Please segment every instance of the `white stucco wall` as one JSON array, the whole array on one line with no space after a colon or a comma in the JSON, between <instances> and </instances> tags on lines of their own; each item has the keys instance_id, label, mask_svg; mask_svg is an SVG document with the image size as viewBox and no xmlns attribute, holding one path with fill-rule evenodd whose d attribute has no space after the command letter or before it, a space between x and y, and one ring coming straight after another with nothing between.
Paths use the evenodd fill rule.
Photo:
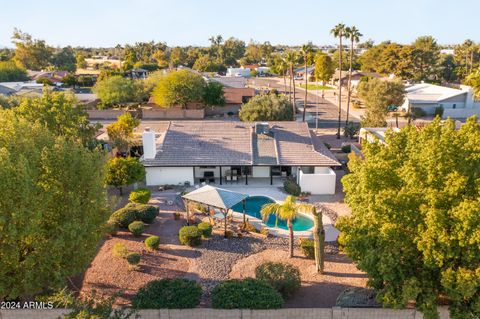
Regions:
<instances>
[{"instance_id":1,"label":"white stucco wall","mask_svg":"<svg viewBox=\"0 0 480 319\"><path fill-rule=\"evenodd\" d=\"M270 177L270 169L269 167L253 166L252 174L254 178L261 178Z\"/></svg>"},{"instance_id":2,"label":"white stucco wall","mask_svg":"<svg viewBox=\"0 0 480 319\"><path fill-rule=\"evenodd\" d=\"M328 194L335 194L336 174L331 168L327 167L315 167L313 174L305 174L299 169L298 181L302 191L317 195Z\"/></svg>"},{"instance_id":3,"label":"white stucco wall","mask_svg":"<svg viewBox=\"0 0 480 319\"><path fill-rule=\"evenodd\" d=\"M164 185L168 184L172 185L183 184L187 181L192 185L194 184L193 171L193 167L145 167L146 171L146 182L147 186L160 185Z\"/></svg>"}]
</instances>

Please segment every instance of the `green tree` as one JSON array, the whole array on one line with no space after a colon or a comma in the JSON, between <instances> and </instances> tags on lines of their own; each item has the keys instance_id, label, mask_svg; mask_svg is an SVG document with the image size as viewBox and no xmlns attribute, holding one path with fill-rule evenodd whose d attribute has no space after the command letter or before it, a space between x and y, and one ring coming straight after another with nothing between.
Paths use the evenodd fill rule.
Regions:
<instances>
[{"instance_id":1,"label":"green tree","mask_svg":"<svg viewBox=\"0 0 480 319\"><path fill-rule=\"evenodd\" d=\"M116 157L109 160L106 167L107 171L105 180L107 184L116 187L119 191L121 196L123 194L123 187L127 186L140 181L145 178L145 169L143 165L135 158L131 157Z\"/></svg>"},{"instance_id":2,"label":"green tree","mask_svg":"<svg viewBox=\"0 0 480 319\"><path fill-rule=\"evenodd\" d=\"M283 77L284 85L284 93L286 94L287 90L286 77L288 70L288 64L283 55L279 54L275 54L271 60L270 61L269 65L272 72L279 75Z\"/></svg>"},{"instance_id":3,"label":"green tree","mask_svg":"<svg viewBox=\"0 0 480 319\"><path fill-rule=\"evenodd\" d=\"M239 114L240 119L243 121L291 121L293 116L292 109L292 105L285 96L272 94L261 94L253 97L246 103L242 105Z\"/></svg>"},{"instance_id":4,"label":"green tree","mask_svg":"<svg viewBox=\"0 0 480 319\"><path fill-rule=\"evenodd\" d=\"M1 61L0 64L0 82L7 82L24 81L28 79L28 77L27 73L25 69L21 67L18 67L14 62L8 61Z\"/></svg>"},{"instance_id":5,"label":"green tree","mask_svg":"<svg viewBox=\"0 0 480 319\"><path fill-rule=\"evenodd\" d=\"M97 95L101 102L103 106L109 107L111 106L118 105L130 102L137 102L140 98L141 88L138 83L131 79L116 75L102 80L97 82L93 88L93 90Z\"/></svg>"},{"instance_id":6,"label":"green tree","mask_svg":"<svg viewBox=\"0 0 480 319\"><path fill-rule=\"evenodd\" d=\"M464 83L472 87L474 91L475 97L478 99L480 99L480 69L477 69L466 77Z\"/></svg>"},{"instance_id":7,"label":"green tree","mask_svg":"<svg viewBox=\"0 0 480 319\"><path fill-rule=\"evenodd\" d=\"M51 61L53 52L53 48L47 45L44 40L33 39L32 36L17 29L15 29L12 37L12 41L15 45L15 54L13 59L17 65L27 69L39 71L46 68L51 65Z\"/></svg>"},{"instance_id":8,"label":"green tree","mask_svg":"<svg viewBox=\"0 0 480 319\"><path fill-rule=\"evenodd\" d=\"M117 121L107 126L107 133L112 146L117 148L121 152L128 153L129 149L133 142L134 135L133 134L135 128L140 124L140 120L132 117L131 113L127 112L118 117Z\"/></svg>"},{"instance_id":9,"label":"green tree","mask_svg":"<svg viewBox=\"0 0 480 319\"><path fill-rule=\"evenodd\" d=\"M76 67L79 69L83 69L87 67L87 63L85 59L85 56L81 53L77 53L75 57L76 61Z\"/></svg>"},{"instance_id":10,"label":"green tree","mask_svg":"<svg viewBox=\"0 0 480 319\"><path fill-rule=\"evenodd\" d=\"M79 141L85 145L93 140L98 129L98 125L93 125L89 122L87 113L82 107L77 105L77 101L73 95L60 92L51 92L45 89L41 98L30 98L22 99L18 107L14 109L15 113L25 119L46 127L56 135L65 137L70 140Z\"/></svg>"},{"instance_id":11,"label":"green tree","mask_svg":"<svg viewBox=\"0 0 480 319\"><path fill-rule=\"evenodd\" d=\"M30 298L48 288L59 288L65 286L67 278L81 273L91 261L97 251L97 246L104 233L103 229L108 218L104 180L105 155L97 150L91 151L77 142L57 136L42 124L24 118L11 110L0 110L0 188L0 230L1 234L0 247L0 299Z\"/></svg>"},{"instance_id":12,"label":"green tree","mask_svg":"<svg viewBox=\"0 0 480 319\"><path fill-rule=\"evenodd\" d=\"M342 64L343 62L342 57L342 53L343 49L342 40L345 36L345 25L341 23L339 23L330 31L331 33L334 37L339 39L339 69L338 100L338 126L336 136L337 134L337 139L340 139L341 119L341 113L342 93L342 85L341 81L342 77Z\"/></svg>"},{"instance_id":13,"label":"green tree","mask_svg":"<svg viewBox=\"0 0 480 319\"><path fill-rule=\"evenodd\" d=\"M196 60L192 68L195 70L202 72L215 72L219 71L219 65L216 63L214 58L213 58L208 54L201 54Z\"/></svg>"},{"instance_id":14,"label":"green tree","mask_svg":"<svg viewBox=\"0 0 480 319\"><path fill-rule=\"evenodd\" d=\"M335 71L334 65L331 57L328 55L321 52L318 52L315 58L315 77L317 81L321 81L323 86L325 86L326 82L330 81ZM322 99L324 99L324 89L322 89Z\"/></svg>"},{"instance_id":15,"label":"green tree","mask_svg":"<svg viewBox=\"0 0 480 319\"><path fill-rule=\"evenodd\" d=\"M188 103L197 102L201 102L203 97L204 88L205 82L202 76L187 70L180 70L171 72L161 79L153 91L152 95L156 104L163 107L169 107L179 105L185 108Z\"/></svg>"},{"instance_id":16,"label":"green tree","mask_svg":"<svg viewBox=\"0 0 480 319\"><path fill-rule=\"evenodd\" d=\"M414 79L418 81L423 80L431 80L438 79L439 72L439 68L440 48L434 38L430 36L423 36L416 39L412 45L413 49L412 53L413 65L413 75Z\"/></svg>"},{"instance_id":17,"label":"green tree","mask_svg":"<svg viewBox=\"0 0 480 319\"><path fill-rule=\"evenodd\" d=\"M397 132L386 132L385 144L367 143L362 146L363 159L356 157L350 158L349 167L351 172L342 179L346 195L345 200L352 210L350 217L340 219L336 225L341 231L345 251L369 277L369 285L377 290L377 299L387 306L404 307L415 301L416 307L424 312L425 318L438 318L436 307L439 296L448 301L452 318L476 318L480 316L480 238L479 230L480 224L480 190L477 183L480 178L480 123L476 117L472 117L457 131L453 120L442 121L438 118L420 130L410 125Z\"/></svg>"},{"instance_id":18,"label":"green tree","mask_svg":"<svg viewBox=\"0 0 480 319\"><path fill-rule=\"evenodd\" d=\"M456 72L459 78L463 79L473 72L475 67L477 66L480 59L480 49L478 45L474 41L467 39L461 44L455 46L454 51L454 60L458 66Z\"/></svg>"},{"instance_id":19,"label":"green tree","mask_svg":"<svg viewBox=\"0 0 480 319\"><path fill-rule=\"evenodd\" d=\"M346 38L350 40L349 61L349 65L347 91L347 108L346 121L346 125L348 125L349 115L350 104L351 94L351 81L353 69L352 70L353 65L354 51L354 44L359 42L361 37L363 36L355 26L351 26L353 27L347 27L345 30L345 34Z\"/></svg>"},{"instance_id":20,"label":"green tree","mask_svg":"<svg viewBox=\"0 0 480 319\"><path fill-rule=\"evenodd\" d=\"M54 54L52 58L52 62L54 66L57 70L63 70L71 72L75 72L77 67L76 63L77 63L74 51L71 47L67 47L60 49L56 52Z\"/></svg>"},{"instance_id":21,"label":"green tree","mask_svg":"<svg viewBox=\"0 0 480 319\"><path fill-rule=\"evenodd\" d=\"M305 86L304 103L302 115L302 121L305 122L306 109L307 105L308 91L308 75L307 68L309 64L313 63L314 51L313 45L310 41L309 43L302 45L301 50L302 56L303 54L304 66Z\"/></svg>"},{"instance_id":22,"label":"green tree","mask_svg":"<svg viewBox=\"0 0 480 319\"><path fill-rule=\"evenodd\" d=\"M203 97L203 103L207 106L222 106L225 104L224 89L223 85L221 83L214 80L209 80L206 84L204 88Z\"/></svg>"},{"instance_id":23,"label":"green tree","mask_svg":"<svg viewBox=\"0 0 480 319\"><path fill-rule=\"evenodd\" d=\"M405 89L403 83L400 81L391 81L374 78L359 82L357 90L359 97L364 101L366 108L365 116L362 120L362 127L381 127L386 126L386 122L387 108L391 105L399 106L403 104L405 96Z\"/></svg>"},{"instance_id":24,"label":"green tree","mask_svg":"<svg viewBox=\"0 0 480 319\"><path fill-rule=\"evenodd\" d=\"M293 220L298 216L301 211L307 211L311 209L311 205L307 204L302 204L296 203L296 198L290 195L286 197L284 202L280 204L278 203L272 203L263 205L261 209L261 213L264 220L267 220L270 215L275 215L277 219L286 220L289 231L289 247L290 257L293 258L293 244L294 240L293 225Z\"/></svg>"}]
</instances>

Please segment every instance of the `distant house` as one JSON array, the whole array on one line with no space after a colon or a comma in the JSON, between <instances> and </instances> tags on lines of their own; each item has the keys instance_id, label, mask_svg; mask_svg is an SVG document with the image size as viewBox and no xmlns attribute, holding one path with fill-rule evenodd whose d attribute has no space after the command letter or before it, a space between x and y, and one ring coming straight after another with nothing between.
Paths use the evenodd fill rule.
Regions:
<instances>
[{"instance_id":1,"label":"distant house","mask_svg":"<svg viewBox=\"0 0 480 319\"><path fill-rule=\"evenodd\" d=\"M42 95L43 89L43 84L32 81L28 81L24 82L0 82L0 94L9 95L35 96L39 96Z\"/></svg>"},{"instance_id":2,"label":"distant house","mask_svg":"<svg viewBox=\"0 0 480 319\"><path fill-rule=\"evenodd\" d=\"M126 75L133 79L144 79L148 77L148 72L149 71L141 68L136 68L129 71L128 71Z\"/></svg>"},{"instance_id":3,"label":"distant house","mask_svg":"<svg viewBox=\"0 0 480 319\"><path fill-rule=\"evenodd\" d=\"M239 107L242 104L248 102L249 99L254 96L256 92L254 88L248 88L246 79L242 77L228 77L216 77L208 79L219 82L224 86L224 91L225 103L228 107L228 105L235 105ZM229 110L234 112L236 110Z\"/></svg>"},{"instance_id":4,"label":"distant house","mask_svg":"<svg viewBox=\"0 0 480 319\"><path fill-rule=\"evenodd\" d=\"M294 73L297 79L301 79L300 78L304 80L305 78L305 69L304 67L301 67L294 69ZM315 68L315 66L308 66L307 69L307 73L309 76L309 80L310 78L310 77L314 76Z\"/></svg>"},{"instance_id":5,"label":"distant house","mask_svg":"<svg viewBox=\"0 0 480 319\"><path fill-rule=\"evenodd\" d=\"M44 71L40 72L37 72L28 74L31 76L32 80L37 81L44 79L46 79L53 83L61 83L62 79L67 75L70 73L67 71Z\"/></svg>"},{"instance_id":6,"label":"distant house","mask_svg":"<svg viewBox=\"0 0 480 319\"><path fill-rule=\"evenodd\" d=\"M428 115L433 115L436 108L441 107L444 109L444 116L459 117L467 116L479 113L479 104L474 102L472 87L466 86L461 86L459 89L425 83L421 83L410 86L406 88L406 98L404 104L400 107L405 111L409 111L415 108L421 109Z\"/></svg>"},{"instance_id":7,"label":"distant house","mask_svg":"<svg viewBox=\"0 0 480 319\"><path fill-rule=\"evenodd\" d=\"M336 173L331 169L341 165L324 145L321 140L310 131L306 123L296 122L279 122L263 123L224 121L171 121L169 122L154 122L151 126L143 128L142 138L144 154L141 160L146 170L146 182L149 186L170 184L190 185L206 183L210 184L267 185L281 186L287 177L296 179L303 191L315 194L335 194Z\"/></svg>"},{"instance_id":8,"label":"distant house","mask_svg":"<svg viewBox=\"0 0 480 319\"><path fill-rule=\"evenodd\" d=\"M366 77L378 78L382 78L383 77L379 74L374 72L367 72L355 70L353 70L352 73L351 82L352 88L356 88L357 87L359 83L361 78ZM340 71L336 70L332 78L331 84L336 86L338 87L341 83L342 87L346 87L348 83L349 72L347 71L343 71L342 69L342 75L340 80Z\"/></svg>"},{"instance_id":9,"label":"distant house","mask_svg":"<svg viewBox=\"0 0 480 319\"><path fill-rule=\"evenodd\" d=\"M226 74L226 76L233 77L250 77L250 74L251 70L247 68L228 68Z\"/></svg>"}]
</instances>

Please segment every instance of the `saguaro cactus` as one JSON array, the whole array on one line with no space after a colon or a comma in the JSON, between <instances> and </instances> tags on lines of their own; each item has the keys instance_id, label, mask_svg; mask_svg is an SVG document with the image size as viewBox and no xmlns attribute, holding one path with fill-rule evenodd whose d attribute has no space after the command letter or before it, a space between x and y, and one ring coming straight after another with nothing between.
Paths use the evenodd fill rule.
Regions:
<instances>
[{"instance_id":1,"label":"saguaro cactus","mask_svg":"<svg viewBox=\"0 0 480 319\"><path fill-rule=\"evenodd\" d=\"M314 223L314 233L313 231L314 239L314 250L316 267L316 271L323 274L324 268L324 259L325 237L325 232L323 227L322 214L322 210L320 207L320 212L318 212L315 206L312 206L312 212Z\"/></svg>"}]
</instances>

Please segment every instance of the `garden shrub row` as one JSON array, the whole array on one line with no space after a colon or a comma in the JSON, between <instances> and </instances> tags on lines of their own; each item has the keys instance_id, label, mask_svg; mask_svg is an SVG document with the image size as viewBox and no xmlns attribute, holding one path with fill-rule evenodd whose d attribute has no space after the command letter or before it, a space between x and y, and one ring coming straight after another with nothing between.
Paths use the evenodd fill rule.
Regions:
<instances>
[{"instance_id":1,"label":"garden shrub row","mask_svg":"<svg viewBox=\"0 0 480 319\"><path fill-rule=\"evenodd\" d=\"M256 267L256 279L252 278L228 280L221 283L214 288L211 295L212 307L218 309L274 309L281 308L285 300L292 297L299 288L301 282L299 269L291 264L268 262ZM149 282L139 290L132 300L132 305L138 309L159 309L163 308L174 309L194 308L199 305L202 292L200 285L192 280L176 278L178 279L162 279Z\"/></svg>"},{"instance_id":2,"label":"garden shrub row","mask_svg":"<svg viewBox=\"0 0 480 319\"><path fill-rule=\"evenodd\" d=\"M129 203L124 207L116 211L112 214L110 218L110 222L118 225L119 227L126 228L134 221L141 221L150 225L155 219L158 214L159 209L155 206L142 204L133 203Z\"/></svg>"},{"instance_id":3,"label":"garden shrub row","mask_svg":"<svg viewBox=\"0 0 480 319\"><path fill-rule=\"evenodd\" d=\"M199 304L202 293L202 290L199 284L191 280L176 278L178 279L164 279L152 281L148 283L143 287L139 289L138 293L133 298L132 303L133 307L140 309L162 309L160 308L177 309L194 308Z\"/></svg>"}]
</instances>

